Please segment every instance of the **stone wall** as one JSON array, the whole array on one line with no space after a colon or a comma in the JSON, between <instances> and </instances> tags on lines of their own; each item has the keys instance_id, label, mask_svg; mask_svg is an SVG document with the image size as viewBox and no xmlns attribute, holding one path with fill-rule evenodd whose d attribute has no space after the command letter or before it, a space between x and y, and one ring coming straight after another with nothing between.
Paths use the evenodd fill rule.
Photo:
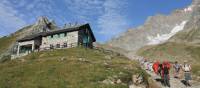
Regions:
<instances>
[{"instance_id":1,"label":"stone wall","mask_svg":"<svg viewBox=\"0 0 200 88\"><path fill-rule=\"evenodd\" d=\"M67 32L65 37L65 33L61 33L47 36L46 37L42 37L42 43L40 47L41 50L45 49L49 49L50 47L50 45L57 46L55 45L60 44L61 48L64 44L65 43L67 43L67 46L70 47L72 46L72 43L74 47L78 45L78 31L73 31L75 32Z\"/></svg>"}]
</instances>

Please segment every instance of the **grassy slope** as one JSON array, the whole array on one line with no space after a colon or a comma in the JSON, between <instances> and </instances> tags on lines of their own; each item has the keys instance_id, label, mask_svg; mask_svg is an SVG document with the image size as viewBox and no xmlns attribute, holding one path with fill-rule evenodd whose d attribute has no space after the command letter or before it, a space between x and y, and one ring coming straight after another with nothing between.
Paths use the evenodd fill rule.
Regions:
<instances>
[{"instance_id":1,"label":"grassy slope","mask_svg":"<svg viewBox=\"0 0 200 88\"><path fill-rule=\"evenodd\" d=\"M17 38L18 37L22 35L21 33L26 30L31 30L29 29L33 26L31 25L29 26L25 26L27 27L22 28L16 32L8 36L2 37L0 39L0 55L5 52L6 52L10 49L11 45L15 43Z\"/></svg>"},{"instance_id":2,"label":"grassy slope","mask_svg":"<svg viewBox=\"0 0 200 88\"><path fill-rule=\"evenodd\" d=\"M11 45L16 41L16 36L7 36L9 37L4 37L0 38L0 54L1 54L8 50Z\"/></svg>"},{"instance_id":3,"label":"grassy slope","mask_svg":"<svg viewBox=\"0 0 200 88\"><path fill-rule=\"evenodd\" d=\"M131 79L131 75L142 71L137 63L134 62L129 60L122 56L115 56L111 57L114 59L107 59L105 58L106 54L101 52L88 49L87 50L80 48L71 48L73 49L59 50L49 51L37 53L34 53L27 56L20 58L23 59L23 63L20 59L7 62L0 64L0 88L125 88L129 86L120 84L111 85L107 85L99 82L106 79L109 77L116 76L118 77L115 79L121 79L123 83L128 84L128 83ZM84 58L87 60L85 61L80 61L79 58ZM65 60L61 61L60 62L60 58L65 58ZM109 64L108 65L104 64L105 62ZM122 74L119 73L121 72Z\"/></svg>"},{"instance_id":4,"label":"grassy slope","mask_svg":"<svg viewBox=\"0 0 200 88\"><path fill-rule=\"evenodd\" d=\"M141 48L137 53L139 55L149 58L153 60L169 60L173 62L176 61L180 61L178 62L183 63L184 60L188 60L189 63L192 64L192 69L193 73L199 76L200 76L200 67L199 69L200 65L199 63L200 59L200 47L188 45L173 43L164 43L166 44L162 44L155 46L149 46Z\"/></svg>"}]
</instances>

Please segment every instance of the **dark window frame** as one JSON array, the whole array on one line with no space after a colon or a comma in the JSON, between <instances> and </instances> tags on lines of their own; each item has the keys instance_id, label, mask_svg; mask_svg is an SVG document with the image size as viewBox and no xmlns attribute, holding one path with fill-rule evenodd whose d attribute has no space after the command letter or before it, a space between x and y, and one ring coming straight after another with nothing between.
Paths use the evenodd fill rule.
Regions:
<instances>
[{"instance_id":1,"label":"dark window frame","mask_svg":"<svg viewBox=\"0 0 200 88\"><path fill-rule=\"evenodd\" d=\"M61 44L56 44L56 48L61 48L60 45Z\"/></svg>"},{"instance_id":2,"label":"dark window frame","mask_svg":"<svg viewBox=\"0 0 200 88\"><path fill-rule=\"evenodd\" d=\"M66 42L65 44L64 42L63 47L67 47L68 46Z\"/></svg>"},{"instance_id":3,"label":"dark window frame","mask_svg":"<svg viewBox=\"0 0 200 88\"><path fill-rule=\"evenodd\" d=\"M67 32L65 32L64 35L65 38L67 36Z\"/></svg>"},{"instance_id":4,"label":"dark window frame","mask_svg":"<svg viewBox=\"0 0 200 88\"><path fill-rule=\"evenodd\" d=\"M52 44L50 44L50 49L54 49L54 45Z\"/></svg>"},{"instance_id":5,"label":"dark window frame","mask_svg":"<svg viewBox=\"0 0 200 88\"><path fill-rule=\"evenodd\" d=\"M57 34L58 38L60 38L60 34Z\"/></svg>"}]
</instances>

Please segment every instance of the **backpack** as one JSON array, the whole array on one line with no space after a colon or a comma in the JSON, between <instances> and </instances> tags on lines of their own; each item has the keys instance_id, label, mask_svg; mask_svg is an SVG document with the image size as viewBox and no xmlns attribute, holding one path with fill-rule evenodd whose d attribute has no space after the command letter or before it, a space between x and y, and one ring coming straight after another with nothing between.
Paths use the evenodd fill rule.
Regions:
<instances>
[{"instance_id":1,"label":"backpack","mask_svg":"<svg viewBox=\"0 0 200 88\"><path fill-rule=\"evenodd\" d=\"M175 64L174 67L177 73L178 71L179 73L180 67L180 65L179 64Z\"/></svg>"},{"instance_id":2,"label":"backpack","mask_svg":"<svg viewBox=\"0 0 200 88\"><path fill-rule=\"evenodd\" d=\"M190 65L186 65L188 64L184 65L184 71L190 71Z\"/></svg>"},{"instance_id":3,"label":"backpack","mask_svg":"<svg viewBox=\"0 0 200 88\"><path fill-rule=\"evenodd\" d=\"M159 64L158 71L161 72L162 68L162 64Z\"/></svg>"},{"instance_id":4,"label":"backpack","mask_svg":"<svg viewBox=\"0 0 200 88\"><path fill-rule=\"evenodd\" d=\"M164 65L163 72L165 74L169 74L169 69L167 65Z\"/></svg>"}]
</instances>

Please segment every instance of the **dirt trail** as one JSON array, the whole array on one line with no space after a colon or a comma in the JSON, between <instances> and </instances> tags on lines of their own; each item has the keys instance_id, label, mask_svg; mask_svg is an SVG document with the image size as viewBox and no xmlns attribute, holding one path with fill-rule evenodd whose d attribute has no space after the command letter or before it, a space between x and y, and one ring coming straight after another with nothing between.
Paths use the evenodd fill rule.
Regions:
<instances>
[{"instance_id":1,"label":"dirt trail","mask_svg":"<svg viewBox=\"0 0 200 88\"><path fill-rule=\"evenodd\" d=\"M200 83L199 83L195 81L191 81L192 86L190 87L186 87L181 81L185 79L179 79L175 78L172 76L170 76L170 83L171 87L169 88L200 88ZM160 79L160 77L152 72L148 71L146 71L147 73L151 75L152 79L156 79L154 80L159 79ZM167 88L169 87L164 87L159 80L158 82L157 80L158 85L162 86L162 88Z\"/></svg>"},{"instance_id":2,"label":"dirt trail","mask_svg":"<svg viewBox=\"0 0 200 88\"><path fill-rule=\"evenodd\" d=\"M192 79L191 84L193 86L189 87L186 87L181 81L185 79L178 79L174 78L172 74L170 74L170 83L171 87L169 88L200 88L200 82L194 81ZM160 81L160 77L154 73L148 70L145 71L150 75L151 75L152 79L154 79L158 85L162 87L163 88L168 88L170 87L166 87L162 85ZM134 56L134 60L141 61L143 58L144 57ZM145 66L141 66L142 68Z\"/></svg>"}]
</instances>

